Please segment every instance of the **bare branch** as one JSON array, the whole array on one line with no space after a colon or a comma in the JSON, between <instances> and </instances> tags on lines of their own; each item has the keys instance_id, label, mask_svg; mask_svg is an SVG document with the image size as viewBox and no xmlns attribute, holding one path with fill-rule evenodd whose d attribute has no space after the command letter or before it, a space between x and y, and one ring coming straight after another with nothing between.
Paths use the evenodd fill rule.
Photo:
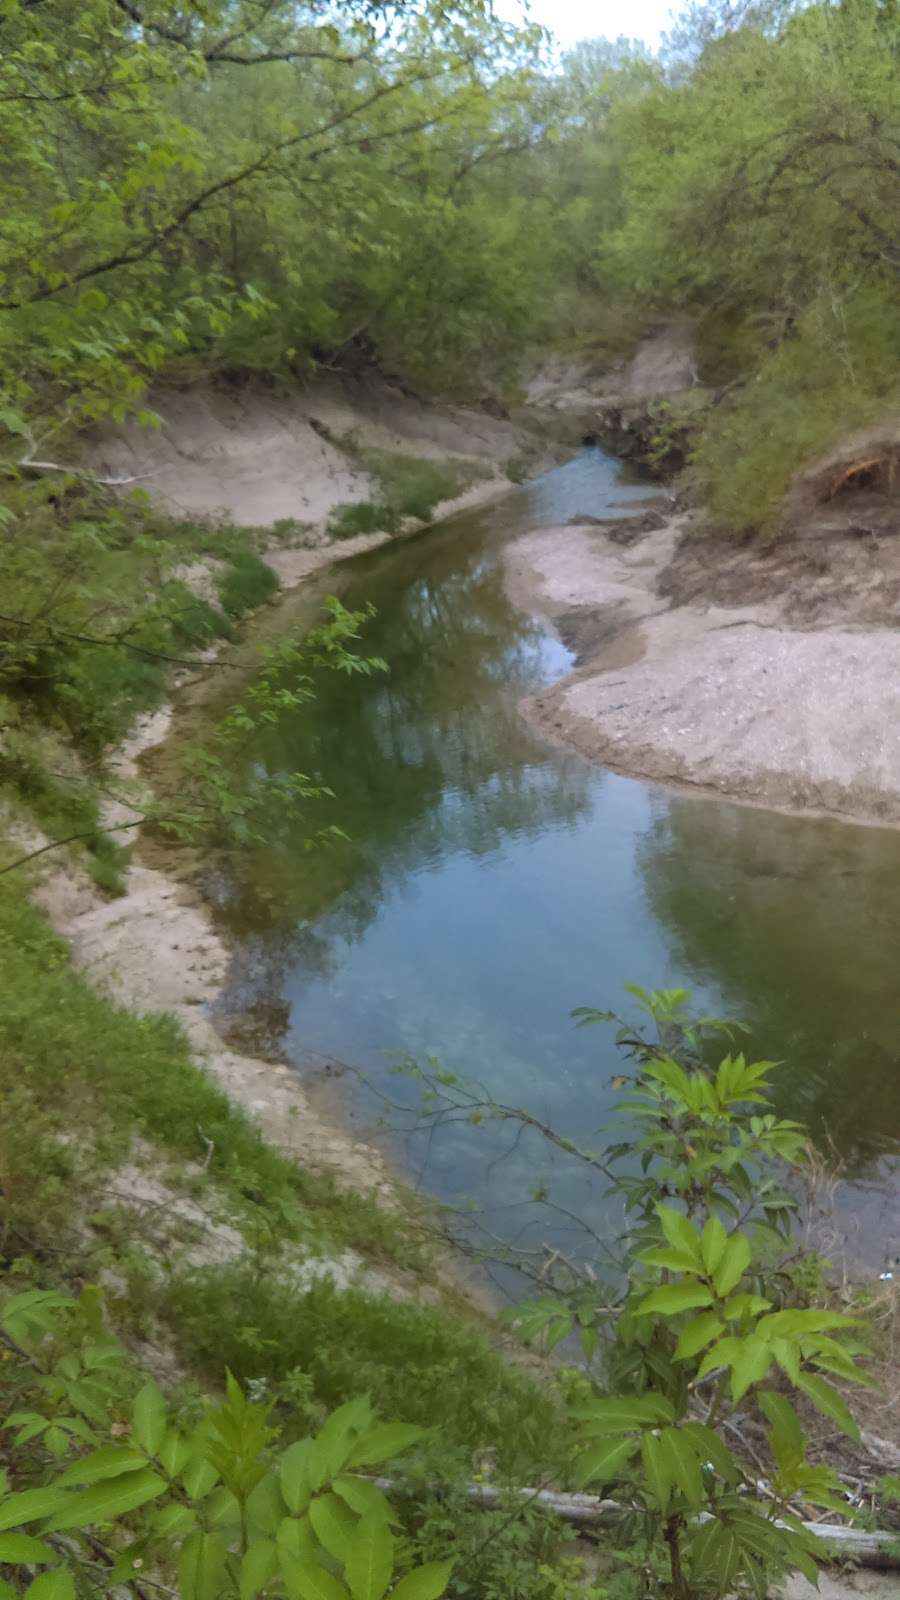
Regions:
<instances>
[{"instance_id":1,"label":"bare branch","mask_svg":"<svg viewBox=\"0 0 900 1600\"><path fill-rule=\"evenodd\" d=\"M38 461L26 458L16 464L19 470L26 472L53 472L83 478L103 487L115 488L128 486L154 476L154 471L123 477L104 478L97 475L88 469L82 469L69 465L53 462Z\"/></svg>"}]
</instances>

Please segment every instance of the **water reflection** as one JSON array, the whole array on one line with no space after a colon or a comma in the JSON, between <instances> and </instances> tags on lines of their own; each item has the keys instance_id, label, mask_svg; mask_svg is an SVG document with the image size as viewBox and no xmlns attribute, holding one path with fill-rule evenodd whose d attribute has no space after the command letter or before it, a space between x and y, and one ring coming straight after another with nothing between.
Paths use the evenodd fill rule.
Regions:
<instances>
[{"instance_id":1,"label":"water reflection","mask_svg":"<svg viewBox=\"0 0 900 1600\"><path fill-rule=\"evenodd\" d=\"M326 852L307 853L304 832L290 821L267 848L220 869L212 885L238 951L224 1008L250 1011L269 1031L269 1042L309 1074L322 1056L357 1066L392 1095L412 1092L390 1072L398 1056L436 1054L450 1070L481 1077L498 1097L522 1104L599 1147L611 1137L609 1077L619 1068L609 1039L573 1029L568 1014L577 1004L618 1004L624 981L690 984L702 1005L746 1018L762 1050L789 1062L781 1078L781 1110L810 1119L822 1144L831 1141L860 1176L900 1132L894 966L900 910L900 835L792 819L671 793L608 774L537 740L516 712L519 697L567 669L569 656L545 625L520 613L505 597L499 558L506 535L647 494L618 482L616 464L594 450L568 468L423 538L347 564L328 580L348 606L373 601L378 610L365 647L390 662L388 677L330 681L316 705L261 740L249 758L276 770L313 772L336 791L327 814L349 837ZM504 1237L548 1235L527 1196L545 1181L561 1205L603 1218L603 1198L534 1143L456 1127L431 1143L403 1142L399 1156L432 1192L454 1201L474 1192ZM371 1126L373 1107L346 1078L336 1088L339 1107ZM569 1224L558 1214L551 1236L564 1246L572 1240ZM892 1230L881 1210L873 1228Z\"/></svg>"},{"instance_id":2,"label":"water reflection","mask_svg":"<svg viewBox=\"0 0 900 1600\"><path fill-rule=\"evenodd\" d=\"M900 837L892 831L846 827L830 820L812 821L672 796L641 844L639 855L648 903L669 932L672 957L678 967L717 986L726 1008L751 1022L756 1046L787 1061L793 1069L779 1075L779 1107L783 1113L807 1121L820 1144L833 1143L852 1173L862 1173L900 1138L900 1040L897 959L900 948Z\"/></svg>"}]
</instances>

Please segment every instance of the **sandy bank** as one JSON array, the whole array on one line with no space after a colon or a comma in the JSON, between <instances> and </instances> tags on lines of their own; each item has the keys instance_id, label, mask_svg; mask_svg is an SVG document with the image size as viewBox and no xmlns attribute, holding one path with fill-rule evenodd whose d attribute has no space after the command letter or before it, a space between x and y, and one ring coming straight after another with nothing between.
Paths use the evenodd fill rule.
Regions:
<instances>
[{"instance_id":1,"label":"sandy bank","mask_svg":"<svg viewBox=\"0 0 900 1600\"><path fill-rule=\"evenodd\" d=\"M789 593L752 606L671 603L668 576L685 520L674 518L657 531L576 527L546 529L513 543L506 557L512 597L550 616L579 656L576 672L523 704L526 714L549 734L622 772L701 788L770 807L836 814L854 820L900 824L900 635L893 626L863 627L838 620L834 606L827 620L797 626Z\"/></svg>"},{"instance_id":2,"label":"sandy bank","mask_svg":"<svg viewBox=\"0 0 900 1600\"><path fill-rule=\"evenodd\" d=\"M53 870L33 896L72 950L74 963L98 988L119 1003L140 1013L165 1011L177 1017L198 1060L229 1097L246 1110L269 1142L309 1167L327 1171L352 1187L390 1196L392 1185L381 1153L327 1122L312 1106L296 1075L285 1065L240 1054L227 1048L205 1013L223 985L231 953L214 926L208 910L188 881L136 862L128 867L125 895L112 901L101 898L81 873ZM114 763L117 776L124 779L139 778L138 757L167 737L173 710L167 706L141 720ZM112 822L124 814L120 807L106 819Z\"/></svg>"},{"instance_id":3,"label":"sandy bank","mask_svg":"<svg viewBox=\"0 0 900 1600\"><path fill-rule=\"evenodd\" d=\"M88 444L87 463L102 476L134 479L162 509L175 516L224 519L240 525L267 528L284 521L299 524L315 536L337 505L376 498L376 488L354 451L363 448L480 469L496 488L509 484L502 467L525 452L535 454L535 441L526 428L472 409L420 401L371 376L364 383L317 378L306 387L290 390L255 381L244 383L207 380L187 388L160 387L147 401L161 421L157 431L131 422L99 431Z\"/></svg>"}]
</instances>

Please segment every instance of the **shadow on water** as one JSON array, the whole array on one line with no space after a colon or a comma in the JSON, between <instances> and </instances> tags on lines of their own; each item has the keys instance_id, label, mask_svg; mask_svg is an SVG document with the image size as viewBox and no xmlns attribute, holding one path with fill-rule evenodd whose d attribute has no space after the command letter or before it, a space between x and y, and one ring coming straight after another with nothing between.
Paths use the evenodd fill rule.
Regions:
<instances>
[{"instance_id":1,"label":"shadow on water","mask_svg":"<svg viewBox=\"0 0 900 1600\"><path fill-rule=\"evenodd\" d=\"M413 1093L392 1071L398 1057L435 1055L447 1070L481 1078L499 1098L528 1106L570 1134L607 1140L617 1058L601 1031L575 1031L568 1015L577 1004L618 1005L624 981L689 984L701 1005L746 1019L758 1049L783 1061L778 1109L809 1121L821 1146L835 1149L857 1182L853 1201L865 1223L865 1254L876 1265L898 1232L893 1194L858 1186L881 1172L900 1132L896 957L900 927L900 834L782 816L679 794L615 776L541 742L516 713L519 697L567 671L572 658L545 624L521 613L505 596L500 563L509 535L588 514L625 513L648 493L599 450L588 450L570 465L421 537L345 564L327 577L346 605L376 604L364 646L390 663L388 676L327 682L316 704L258 741L251 758L273 769L313 772L335 791L327 814L349 837L326 852L307 853L303 829L289 821L267 847L212 874L210 887L238 951L222 1009L251 1015L276 1049L315 1081L321 1056L352 1064L392 1096ZM456 1126L427 1144L419 1136L392 1145L395 1154L426 1190L452 1202L474 1195L504 1237L550 1237L527 1197L545 1181L560 1204L603 1214L603 1200L531 1141ZM337 1105L369 1133L377 1113L352 1078L337 1086ZM563 1249L572 1236L560 1215L550 1233Z\"/></svg>"}]
</instances>

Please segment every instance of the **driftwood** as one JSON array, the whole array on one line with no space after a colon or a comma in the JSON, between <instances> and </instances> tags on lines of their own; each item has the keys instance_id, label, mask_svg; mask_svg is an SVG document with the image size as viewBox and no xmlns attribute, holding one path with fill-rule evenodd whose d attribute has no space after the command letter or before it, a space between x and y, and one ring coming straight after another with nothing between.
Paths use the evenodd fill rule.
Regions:
<instances>
[{"instance_id":1,"label":"driftwood","mask_svg":"<svg viewBox=\"0 0 900 1600\"><path fill-rule=\"evenodd\" d=\"M18 470L29 473L51 472L81 478L105 488L115 488L127 486L147 479L154 474L150 472L122 477L100 477L92 471L60 463L25 458L17 463Z\"/></svg>"},{"instance_id":2,"label":"driftwood","mask_svg":"<svg viewBox=\"0 0 900 1600\"><path fill-rule=\"evenodd\" d=\"M466 1486L467 1498L487 1508L508 1504L510 1497L534 1505L578 1526L599 1526L625 1509L618 1502L591 1495L525 1487L507 1491L495 1485L471 1483ZM838 1524L803 1522L804 1529L822 1544L822 1560L852 1561L862 1566L885 1569L900 1569L900 1534L888 1531L865 1531ZM373 1481L387 1494L396 1493L401 1487L393 1478L377 1478Z\"/></svg>"}]
</instances>

